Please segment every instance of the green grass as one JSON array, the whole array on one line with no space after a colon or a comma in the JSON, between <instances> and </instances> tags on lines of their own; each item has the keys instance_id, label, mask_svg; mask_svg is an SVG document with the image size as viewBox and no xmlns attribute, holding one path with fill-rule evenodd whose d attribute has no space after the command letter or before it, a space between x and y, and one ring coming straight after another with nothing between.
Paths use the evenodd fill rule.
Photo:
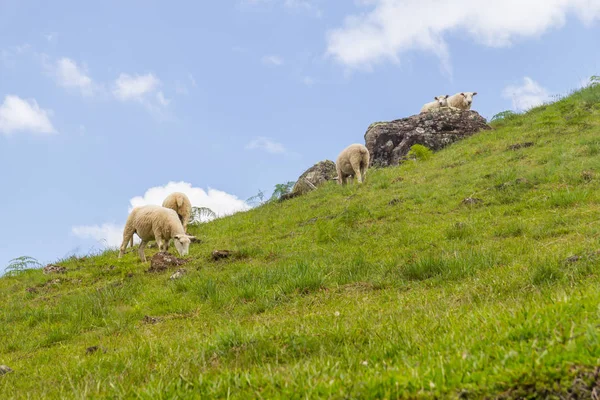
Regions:
<instances>
[{"instance_id":1,"label":"green grass","mask_svg":"<svg viewBox=\"0 0 600 400\"><path fill-rule=\"evenodd\" d=\"M187 275L176 281L169 280L170 272L151 275L133 252L118 260L116 251L59 261L69 272L48 277L39 270L17 271L0 279L0 361L15 371L0 377L0 398L341 398L522 397L535 394L563 394L598 364L600 355L600 258L595 255L600 243L600 87L584 89L559 101L494 123L495 129L473 136L427 158L412 160L399 167L369 170L365 184L342 187L332 183L303 197L265 206L193 228L202 243L192 245ZM234 259L213 261L209 255L216 248L236 251ZM534 145L514 149L509 146L527 142ZM462 203L468 197L481 200L475 203ZM159 318L150 324L144 316Z\"/></svg>"}]
</instances>

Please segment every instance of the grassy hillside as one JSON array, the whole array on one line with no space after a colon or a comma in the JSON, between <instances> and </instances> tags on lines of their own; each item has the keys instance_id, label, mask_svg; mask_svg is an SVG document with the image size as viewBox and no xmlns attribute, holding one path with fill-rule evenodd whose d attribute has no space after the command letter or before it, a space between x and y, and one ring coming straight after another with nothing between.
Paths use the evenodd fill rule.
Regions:
<instances>
[{"instance_id":1,"label":"grassy hillside","mask_svg":"<svg viewBox=\"0 0 600 400\"><path fill-rule=\"evenodd\" d=\"M528 393L563 394L570 390L589 395L600 356L600 231L600 86L578 92L556 103L495 123L495 129L455 144L424 161L410 161L397 168L370 170L365 185L340 187L332 183L304 197L265 206L203 225L192 232L204 241L193 245L185 278L169 281L170 273L148 273L133 252L118 260L116 252L60 261L68 273L49 276L35 269L0 278L0 361L15 371L0 377L0 398L304 398L489 397L517 398ZM213 249L236 250L234 259L213 262L209 255ZM478 199L465 205L464 198Z\"/></svg>"}]
</instances>

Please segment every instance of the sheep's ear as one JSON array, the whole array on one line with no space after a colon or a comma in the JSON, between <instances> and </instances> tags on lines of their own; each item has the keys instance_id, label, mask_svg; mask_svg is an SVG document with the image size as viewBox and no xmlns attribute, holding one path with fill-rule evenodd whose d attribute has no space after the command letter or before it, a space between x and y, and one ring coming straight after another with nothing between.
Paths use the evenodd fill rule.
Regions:
<instances>
[{"instance_id":1,"label":"sheep's ear","mask_svg":"<svg viewBox=\"0 0 600 400\"><path fill-rule=\"evenodd\" d=\"M449 96L450 95L445 95L444 99L445 97L447 99Z\"/></svg>"},{"instance_id":2,"label":"sheep's ear","mask_svg":"<svg viewBox=\"0 0 600 400\"><path fill-rule=\"evenodd\" d=\"M474 91L473 96L477 95L477 92L475 92Z\"/></svg>"},{"instance_id":3,"label":"sheep's ear","mask_svg":"<svg viewBox=\"0 0 600 400\"><path fill-rule=\"evenodd\" d=\"M438 97L434 97L434 100L438 100Z\"/></svg>"},{"instance_id":4,"label":"sheep's ear","mask_svg":"<svg viewBox=\"0 0 600 400\"><path fill-rule=\"evenodd\" d=\"M466 97L464 93L460 93L460 95L463 95L461 96Z\"/></svg>"}]
</instances>

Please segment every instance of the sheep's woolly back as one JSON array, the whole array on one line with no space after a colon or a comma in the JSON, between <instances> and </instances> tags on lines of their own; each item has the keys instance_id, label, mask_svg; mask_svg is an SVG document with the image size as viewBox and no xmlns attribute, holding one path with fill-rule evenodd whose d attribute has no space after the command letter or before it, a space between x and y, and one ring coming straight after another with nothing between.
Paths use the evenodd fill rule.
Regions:
<instances>
[{"instance_id":1,"label":"sheep's woolly back","mask_svg":"<svg viewBox=\"0 0 600 400\"><path fill-rule=\"evenodd\" d=\"M439 96L433 101L425 104L422 108L420 112L422 113L427 112L433 109L444 107L447 107L448 103L448 97L444 95L443 96ZM440 100L437 98L441 98L443 104L440 104Z\"/></svg>"},{"instance_id":2,"label":"sheep's woolly back","mask_svg":"<svg viewBox=\"0 0 600 400\"><path fill-rule=\"evenodd\" d=\"M179 192L175 192L166 197L162 205L164 207L174 210L179 216L184 228L186 227L188 222L191 215L192 207L191 203L189 199L184 193Z\"/></svg>"},{"instance_id":3,"label":"sheep's woolly back","mask_svg":"<svg viewBox=\"0 0 600 400\"><path fill-rule=\"evenodd\" d=\"M159 231L164 240L168 240L179 234L185 233L179 217L175 211L171 209L154 205L148 205L135 208L130 214L127 220L125 228L126 232L132 229L144 241L155 240L155 231Z\"/></svg>"},{"instance_id":4,"label":"sheep's woolly back","mask_svg":"<svg viewBox=\"0 0 600 400\"><path fill-rule=\"evenodd\" d=\"M368 168L369 164L370 157L368 149L364 145L360 144L352 144L346 148L341 152L336 160L336 166L343 174L348 175L354 175L355 173L352 163L357 161L364 169Z\"/></svg>"},{"instance_id":5,"label":"sheep's woolly back","mask_svg":"<svg viewBox=\"0 0 600 400\"><path fill-rule=\"evenodd\" d=\"M471 105L467 103L466 98L460 93L458 93L453 95L448 98L448 106L465 110L469 110L471 109ZM461 92L465 94L473 96L473 92Z\"/></svg>"}]
</instances>

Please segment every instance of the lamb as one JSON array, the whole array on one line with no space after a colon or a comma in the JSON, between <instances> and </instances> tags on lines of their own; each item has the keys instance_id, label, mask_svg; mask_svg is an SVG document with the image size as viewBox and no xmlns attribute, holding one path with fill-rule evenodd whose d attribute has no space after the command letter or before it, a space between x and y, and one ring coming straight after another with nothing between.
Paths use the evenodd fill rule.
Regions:
<instances>
[{"instance_id":1,"label":"lamb","mask_svg":"<svg viewBox=\"0 0 600 400\"><path fill-rule=\"evenodd\" d=\"M153 205L148 205L134 208L127 220L123 234L123 240L120 247L119 258L123 256L128 243L133 237L134 232L141 238L141 242L138 251L139 256L142 262L146 262L144 251L146 244L151 240L155 240L160 251L168 251L169 240L173 239L176 249L181 256L187 255L189 251L190 238L185 232L177 213L173 210L164 207Z\"/></svg>"},{"instance_id":2,"label":"lamb","mask_svg":"<svg viewBox=\"0 0 600 400\"><path fill-rule=\"evenodd\" d=\"M183 193L179 192L175 192L167 196L161 206L172 209L176 211L182 223L185 232L187 232L187 225L189 221L192 210L192 206L190 201L188 197Z\"/></svg>"},{"instance_id":3,"label":"lamb","mask_svg":"<svg viewBox=\"0 0 600 400\"><path fill-rule=\"evenodd\" d=\"M421 113L429 112L433 109L435 109L448 106L448 100L449 95L441 95L441 96L434 97L435 101L427 103L423 106L420 112Z\"/></svg>"},{"instance_id":4,"label":"lamb","mask_svg":"<svg viewBox=\"0 0 600 400\"><path fill-rule=\"evenodd\" d=\"M449 97L448 100L448 106L464 110L470 110L473 100L473 96L477 95L477 92L461 92Z\"/></svg>"},{"instance_id":5,"label":"lamb","mask_svg":"<svg viewBox=\"0 0 600 400\"><path fill-rule=\"evenodd\" d=\"M356 177L359 183L362 183L365 177L369 164L370 157L368 149L363 144L352 144L343 150L339 155L336 161L336 166L338 177L338 184L345 185L348 177L351 176Z\"/></svg>"}]
</instances>

